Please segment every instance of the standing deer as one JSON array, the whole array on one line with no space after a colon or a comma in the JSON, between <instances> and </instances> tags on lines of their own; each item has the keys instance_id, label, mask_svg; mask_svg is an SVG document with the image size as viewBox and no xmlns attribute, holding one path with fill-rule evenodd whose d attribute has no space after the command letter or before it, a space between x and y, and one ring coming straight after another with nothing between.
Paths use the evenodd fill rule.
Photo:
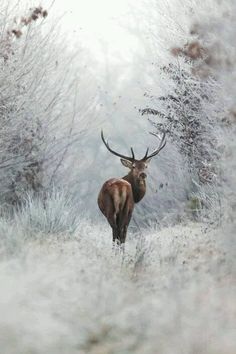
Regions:
<instances>
[{"instance_id":1,"label":"standing deer","mask_svg":"<svg viewBox=\"0 0 236 354\"><path fill-rule=\"evenodd\" d=\"M152 157L156 156L164 147L166 145L165 132L163 135L159 147L148 156L149 147L146 152L143 158L140 160L135 159L133 148L131 146L131 157L125 156L112 150L104 138L103 131L101 131L101 138L107 149L113 154L121 158L121 163L126 167L130 169L130 172L122 178L113 178L108 180L104 183L98 196L98 205L101 211L107 219L112 229L113 235L113 242L120 245L125 243L127 230L132 214L134 208L134 204L139 202L144 196L146 192L146 175L145 171Z\"/></svg>"}]
</instances>

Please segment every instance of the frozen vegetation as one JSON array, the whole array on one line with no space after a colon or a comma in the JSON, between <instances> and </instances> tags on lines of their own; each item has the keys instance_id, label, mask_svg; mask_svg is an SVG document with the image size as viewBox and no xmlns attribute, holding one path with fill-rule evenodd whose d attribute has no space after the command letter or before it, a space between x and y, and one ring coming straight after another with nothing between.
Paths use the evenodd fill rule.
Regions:
<instances>
[{"instance_id":1,"label":"frozen vegetation","mask_svg":"<svg viewBox=\"0 0 236 354\"><path fill-rule=\"evenodd\" d=\"M235 288L233 284L232 266L234 261L231 247L222 241L227 229L208 229L206 225L197 223L166 228L160 231L146 230L130 235L126 248L125 257L115 254L111 248L111 235L106 226L92 224L85 220L73 220L67 209L68 204L55 198L54 214L49 210L49 220L46 220L45 209L31 204L26 214L16 216L15 222L6 224L2 219L0 227L1 239L1 256L0 275L1 283L0 306L0 340L2 353L151 353L235 353ZM57 210L58 201L63 209ZM47 229L49 221L51 229Z\"/></svg>"},{"instance_id":2,"label":"frozen vegetation","mask_svg":"<svg viewBox=\"0 0 236 354\"><path fill-rule=\"evenodd\" d=\"M96 63L88 48L82 47L75 51L68 47L56 20L50 17L53 7L21 5L17 2L4 0L0 6L0 253L0 354L234 354L236 350L236 283L235 224L236 128L236 68L235 25L236 7L233 1L168 1L143 0L133 7L128 21L123 24L129 32L138 37L142 50L135 55L129 74L124 79L124 67L114 65L114 69L100 75L102 63ZM126 175L118 159L109 155L100 142L100 129L104 127L113 145L124 152L133 145L137 154L143 155L148 144L152 148L157 145L159 131L167 131L168 144L161 154L150 163L145 200L136 207L129 230L124 254L112 248L111 230L98 209L96 202L98 190L103 182L110 177Z\"/></svg>"}]
</instances>

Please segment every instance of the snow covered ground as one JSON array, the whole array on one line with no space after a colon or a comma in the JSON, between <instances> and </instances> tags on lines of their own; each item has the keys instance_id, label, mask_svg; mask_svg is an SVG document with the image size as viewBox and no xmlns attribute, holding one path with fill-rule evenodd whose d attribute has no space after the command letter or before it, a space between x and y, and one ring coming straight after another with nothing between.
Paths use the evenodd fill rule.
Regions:
<instances>
[{"instance_id":1,"label":"snow covered ground","mask_svg":"<svg viewBox=\"0 0 236 354\"><path fill-rule=\"evenodd\" d=\"M96 354L142 354L215 353L234 354L236 350L235 313L235 287L233 283L233 258L229 247L221 242L223 230L207 229L206 225L195 223L163 229L159 231L151 230L128 236L125 258L111 250L111 233L107 225L94 225L85 220L80 222L75 233L33 233L24 227L16 219L15 223L0 221L0 232L2 237L0 271L0 341L2 354L50 353L61 354L87 353Z\"/></svg>"}]
</instances>

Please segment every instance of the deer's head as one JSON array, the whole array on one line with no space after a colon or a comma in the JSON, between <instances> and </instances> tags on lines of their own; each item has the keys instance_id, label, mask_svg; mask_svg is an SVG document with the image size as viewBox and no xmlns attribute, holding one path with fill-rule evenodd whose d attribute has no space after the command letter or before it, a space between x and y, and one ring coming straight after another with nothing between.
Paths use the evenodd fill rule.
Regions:
<instances>
[{"instance_id":1,"label":"deer's head","mask_svg":"<svg viewBox=\"0 0 236 354\"><path fill-rule=\"evenodd\" d=\"M130 169L130 172L134 178L140 180L140 181L144 180L147 176L146 174L146 170L151 159L155 156L165 147L166 143L165 136L165 132L162 137L159 145L157 149L156 149L150 154L148 154L149 150L149 148L147 148L146 152L143 158L139 160L135 158L135 156L133 148L131 146L131 156L126 156L116 152L116 151L112 150L109 145L108 142L106 142L104 138L103 131L101 131L101 136L102 140L106 147L110 152L116 156L120 157L121 163L126 167Z\"/></svg>"}]
</instances>

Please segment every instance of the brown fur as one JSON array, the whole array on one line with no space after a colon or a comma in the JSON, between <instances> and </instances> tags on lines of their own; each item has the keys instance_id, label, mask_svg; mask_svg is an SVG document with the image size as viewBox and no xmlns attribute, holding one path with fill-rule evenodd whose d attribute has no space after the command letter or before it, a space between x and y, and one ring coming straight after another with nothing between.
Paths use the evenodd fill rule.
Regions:
<instances>
[{"instance_id":1,"label":"brown fur","mask_svg":"<svg viewBox=\"0 0 236 354\"><path fill-rule=\"evenodd\" d=\"M107 219L113 231L113 242L124 243L126 238L127 229L132 213L134 207L134 203L132 193L132 189L130 183L122 179L117 179L113 178L105 182L99 194L98 199L98 205L100 209L104 215Z\"/></svg>"},{"instance_id":2,"label":"brown fur","mask_svg":"<svg viewBox=\"0 0 236 354\"><path fill-rule=\"evenodd\" d=\"M146 186L145 179L142 179L138 176L134 176L131 170L129 174L120 179L112 178L105 182L98 196L98 205L101 211L107 219L112 229L113 233L113 242L119 241L117 242L120 244L124 243L126 239L127 230L132 214L134 208L134 204L140 201L144 197L146 190Z\"/></svg>"},{"instance_id":3,"label":"brown fur","mask_svg":"<svg viewBox=\"0 0 236 354\"><path fill-rule=\"evenodd\" d=\"M123 181L124 180L128 181L131 185L133 194L134 202L137 203L143 198L146 192L146 183L145 179L141 179L133 176L132 171L129 171L131 172L127 175L123 177Z\"/></svg>"}]
</instances>

